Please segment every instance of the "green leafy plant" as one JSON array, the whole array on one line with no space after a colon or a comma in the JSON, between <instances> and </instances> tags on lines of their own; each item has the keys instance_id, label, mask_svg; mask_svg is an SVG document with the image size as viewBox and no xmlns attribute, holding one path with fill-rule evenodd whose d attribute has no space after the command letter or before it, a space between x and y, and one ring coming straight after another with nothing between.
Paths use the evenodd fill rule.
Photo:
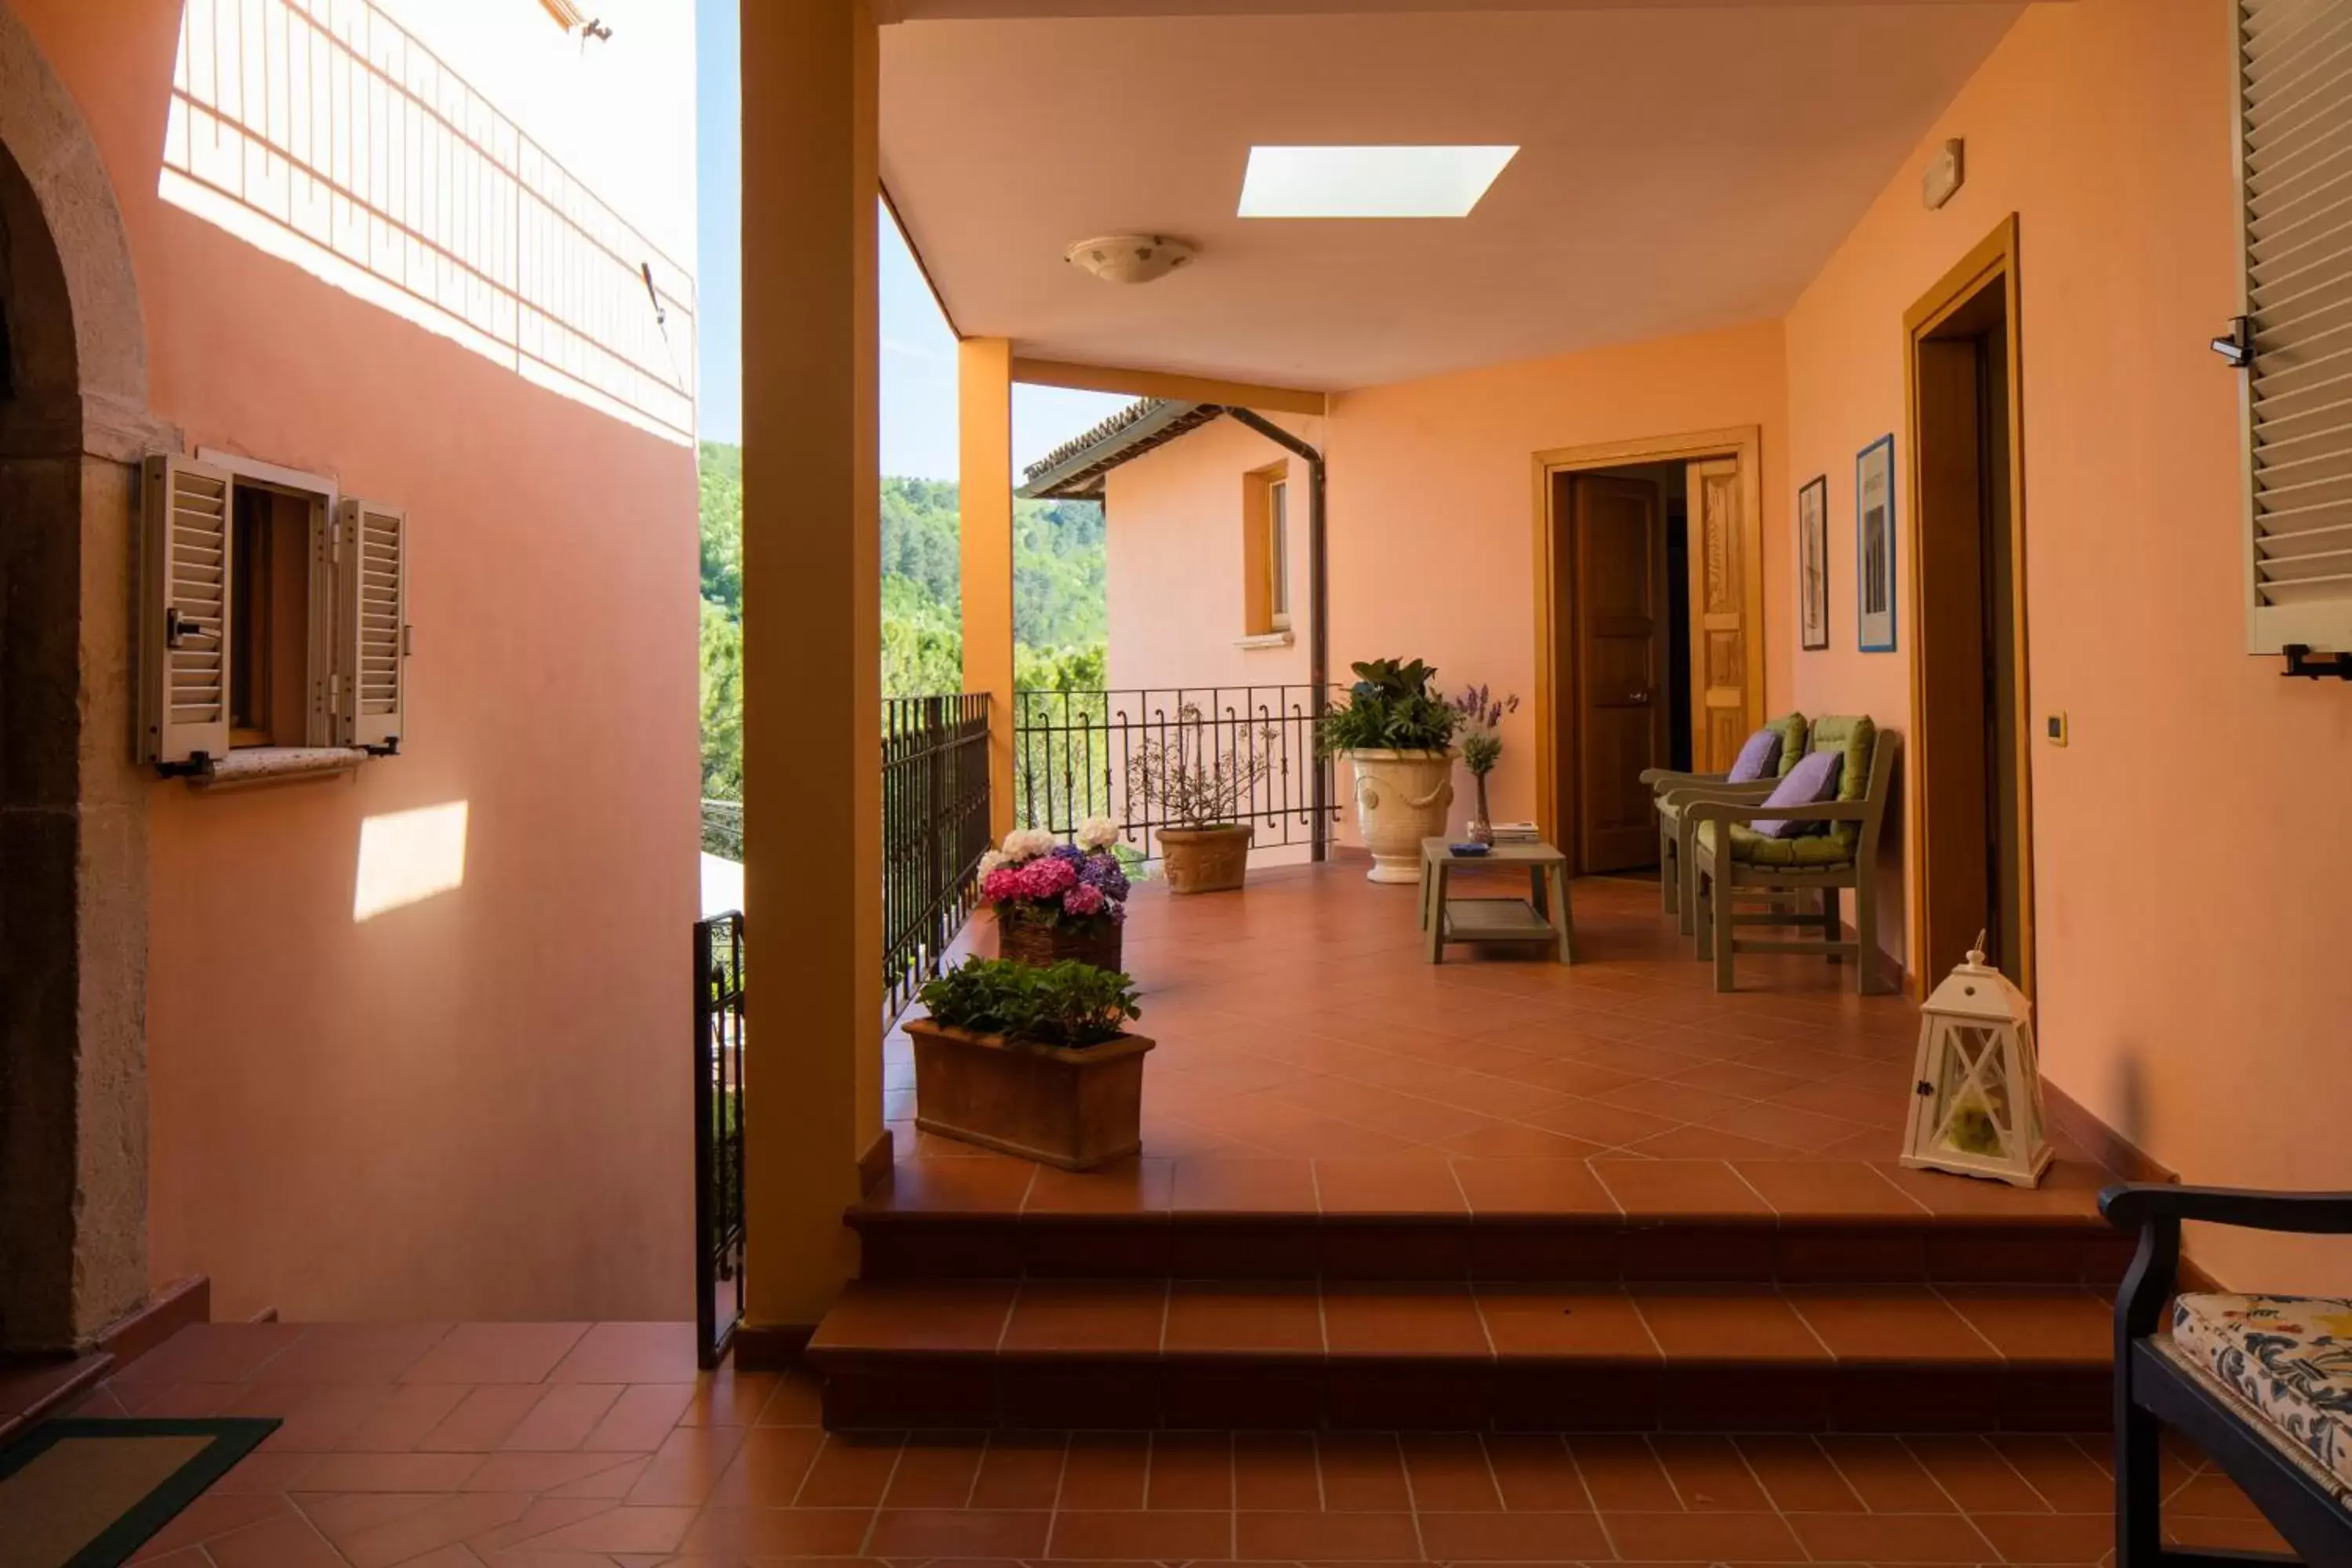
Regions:
<instances>
[{"instance_id":1,"label":"green leafy plant","mask_svg":"<svg viewBox=\"0 0 2352 1568\"><path fill-rule=\"evenodd\" d=\"M1063 1048L1082 1048L1108 1042L1122 1034L1126 1022L1141 1016L1134 984L1129 975L1070 960L1044 968L1014 961L974 959L927 984L920 994L933 1022L944 1027Z\"/></svg>"},{"instance_id":2,"label":"green leafy plant","mask_svg":"<svg viewBox=\"0 0 2352 1568\"><path fill-rule=\"evenodd\" d=\"M1356 679L1347 703L1326 715L1318 727L1318 744L1325 753L1368 750L1445 751L1465 716L1433 689L1436 670L1418 658L1410 662L1383 658L1352 664Z\"/></svg>"}]
</instances>

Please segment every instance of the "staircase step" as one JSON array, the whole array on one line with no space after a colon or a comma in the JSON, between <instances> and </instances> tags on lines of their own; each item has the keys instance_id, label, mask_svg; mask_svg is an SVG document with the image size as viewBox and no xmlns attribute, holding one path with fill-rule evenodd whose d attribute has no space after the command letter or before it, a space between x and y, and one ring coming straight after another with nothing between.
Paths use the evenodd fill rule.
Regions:
<instances>
[{"instance_id":1,"label":"staircase step","mask_svg":"<svg viewBox=\"0 0 2352 1568\"><path fill-rule=\"evenodd\" d=\"M0 1358L0 1446L37 1420L67 1408L97 1385L116 1366L117 1357L103 1351L75 1356Z\"/></svg>"},{"instance_id":2,"label":"staircase step","mask_svg":"<svg viewBox=\"0 0 2352 1568\"><path fill-rule=\"evenodd\" d=\"M857 1281L835 1302L809 1343L808 1362L824 1375L824 1423L833 1428L1315 1427L1718 1431L2091 1430L2106 1422L2112 1331L2107 1300L2084 1287L1406 1284L1034 1279L1024 1281Z\"/></svg>"}]
</instances>

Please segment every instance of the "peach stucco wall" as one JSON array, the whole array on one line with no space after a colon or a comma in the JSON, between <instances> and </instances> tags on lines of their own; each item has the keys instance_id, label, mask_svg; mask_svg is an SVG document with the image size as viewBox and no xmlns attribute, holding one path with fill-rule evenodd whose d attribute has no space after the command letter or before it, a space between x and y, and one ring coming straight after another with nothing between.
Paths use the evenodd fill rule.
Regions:
<instances>
[{"instance_id":1,"label":"peach stucco wall","mask_svg":"<svg viewBox=\"0 0 2352 1568\"><path fill-rule=\"evenodd\" d=\"M697 913L696 497L693 454L527 384L509 371L324 284L156 198L179 7L168 0L13 0L91 127L119 195L143 305L152 411L198 445L243 451L408 507L414 653L404 752L341 780L204 797L177 782L152 784L148 1034L152 1107L151 1274L210 1274L224 1319L275 1306L290 1318L682 1318L691 1310L689 1088L685 1064L688 929ZM353 917L357 847L365 819L458 801L468 808L462 886L362 921Z\"/></svg>"},{"instance_id":2,"label":"peach stucco wall","mask_svg":"<svg viewBox=\"0 0 2352 1568\"><path fill-rule=\"evenodd\" d=\"M2080 0L2029 9L1787 319L1793 475L1831 479L1833 649L1795 656L1794 699L1805 710L1859 709L1908 719L1908 658L1853 651L1854 452L1903 422L1901 313L2009 213L2020 215L2032 701L2035 714L2070 713L2072 745L2032 750L2041 1039L2050 1078L2188 1181L2298 1188L2352 1188L2343 1050L2352 975L2340 952L2352 845L2327 793L2352 765L2352 704L2340 688L2281 680L2278 662L2244 654L2236 377L2204 345L2238 307L2228 8L2211 0ZM2200 1260L2231 1283L2352 1287L2344 1249L2219 1233L2191 1242ZM1928 146L1952 134L1968 138L1968 186L1939 214L1924 211L1917 189Z\"/></svg>"},{"instance_id":3,"label":"peach stucco wall","mask_svg":"<svg viewBox=\"0 0 2352 1568\"><path fill-rule=\"evenodd\" d=\"M1538 451L1745 426L1761 427L1767 524L1787 505L1780 327L1763 324L1515 363L1339 395L1321 424L1328 471L1328 553L1332 679L1345 682L1350 662L1383 655L1427 658L1449 690L1477 682L1523 698L1522 709L1505 721L1505 758L1492 779L1490 805L1499 821L1535 817L1535 455ZM1223 422L1114 470L1109 481L1110 668L1118 685L1171 685L1259 668L1305 679L1304 555L1294 565L1298 644L1275 653L1234 649L1241 627L1240 477L1276 455L1268 442ZM1766 562L1768 603L1787 597L1787 565L1776 557ZM1767 688L1776 694L1786 683L1786 658L1776 648ZM1304 507L1294 505L1294 552L1305 545ZM1466 781L1457 781L1457 819L1469 812Z\"/></svg>"}]
</instances>

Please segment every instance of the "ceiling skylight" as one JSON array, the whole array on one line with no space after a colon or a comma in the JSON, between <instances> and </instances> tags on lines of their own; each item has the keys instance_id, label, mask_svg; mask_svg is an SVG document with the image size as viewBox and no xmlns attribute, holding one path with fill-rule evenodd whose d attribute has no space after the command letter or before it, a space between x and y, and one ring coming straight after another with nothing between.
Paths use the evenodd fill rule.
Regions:
<instances>
[{"instance_id":1,"label":"ceiling skylight","mask_svg":"<svg viewBox=\"0 0 2352 1568\"><path fill-rule=\"evenodd\" d=\"M1516 145L1471 145L1263 146L1252 147L1238 211L1244 218L1394 218L1466 217L1518 150Z\"/></svg>"}]
</instances>

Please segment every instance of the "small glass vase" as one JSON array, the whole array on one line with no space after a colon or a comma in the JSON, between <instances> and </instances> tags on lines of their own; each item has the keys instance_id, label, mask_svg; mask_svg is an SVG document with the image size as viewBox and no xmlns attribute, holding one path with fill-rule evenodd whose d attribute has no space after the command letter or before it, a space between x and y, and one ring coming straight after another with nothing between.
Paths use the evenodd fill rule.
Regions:
<instances>
[{"instance_id":1,"label":"small glass vase","mask_svg":"<svg viewBox=\"0 0 2352 1568\"><path fill-rule=\"evenodd\" d=\"M1486 796L1486 779L1484 773L1475 773L1474 779L1475 802L1474 812L1465 827L1467 841L1490 847L1495 841Z\"/></svg>"}]
</instances>

